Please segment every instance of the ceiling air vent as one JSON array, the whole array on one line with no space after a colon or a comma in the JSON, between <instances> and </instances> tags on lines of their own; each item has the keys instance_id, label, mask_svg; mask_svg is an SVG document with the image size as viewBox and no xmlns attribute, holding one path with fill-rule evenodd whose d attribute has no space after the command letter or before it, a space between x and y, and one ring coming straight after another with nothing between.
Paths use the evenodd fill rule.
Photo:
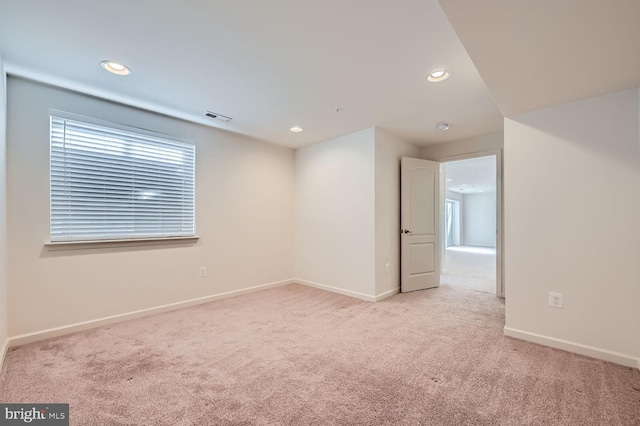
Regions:
<instances>
[{"instance_id":1,"label":"ceiling air vent","mask_svg":"<svg viewBox=\"0 0 640 426\"><path fill-rule=\"evenodd\" d=\"M232 120L232 118L216 113L210 111L206 111L205 114L205 116L221 121L226 123Z\"/></svg>"}]
</instances>

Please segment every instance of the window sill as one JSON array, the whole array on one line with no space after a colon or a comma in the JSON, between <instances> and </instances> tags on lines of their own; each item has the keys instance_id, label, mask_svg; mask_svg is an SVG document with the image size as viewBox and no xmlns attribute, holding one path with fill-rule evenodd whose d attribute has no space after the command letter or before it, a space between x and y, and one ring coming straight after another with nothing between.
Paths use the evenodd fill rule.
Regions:
<instances>
[{"instance_id":1,"label":"window sill","mask_svg":"<svg viewBox=\"0 0 640 426\"><path fill-rule=\"evenodd\" d=\"M187 236L185 237L172 237L150 238L121 239L107 240L72 241L47 242L43 245L49 250L69 250L84 249L101 248L124 247L160 245L175 244L186 244L195 243L199 240L200 236Z\"/></svg>"}]
</instances>

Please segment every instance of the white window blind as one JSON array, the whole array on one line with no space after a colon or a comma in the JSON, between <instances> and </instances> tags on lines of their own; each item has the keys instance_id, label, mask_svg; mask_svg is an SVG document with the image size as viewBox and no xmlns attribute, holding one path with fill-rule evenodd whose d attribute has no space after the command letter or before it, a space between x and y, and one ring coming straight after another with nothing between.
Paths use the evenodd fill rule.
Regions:
<instances>
[{"instance_id":1,"label":"white window blind","mask_svg":"<svg viewBox=\"0 0 640 426\"><path fill-rule=\"evenodd\" d=\"M195 236L195 145L154 136L119 126L115 128L86 122L51 116L50 214L51 242Z\"/></svg>"}]
</instances>

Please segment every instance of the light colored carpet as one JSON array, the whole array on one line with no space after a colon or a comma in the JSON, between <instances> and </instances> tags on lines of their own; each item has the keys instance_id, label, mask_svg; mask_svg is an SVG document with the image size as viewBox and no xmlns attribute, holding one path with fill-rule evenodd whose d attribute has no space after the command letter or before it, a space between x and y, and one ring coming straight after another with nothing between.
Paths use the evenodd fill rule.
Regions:
<instances>
[{"instance_id":1,"label":"light colored carpet","mask_svg":"<svg viewBox=\"0 0 640 426\"><path fill-rule=\"evenodd\" d=\"M493 295L448 287L397 295L375 304L298 285L291 285L22 346L10 351L1 377L0 398L3 402L70 402L72 425L373 425L377 424L438 425L632 425L640 422L640 371L504 337L502 331L505 305Z\"/></svg>"},{"instance_id":2,"label":"light colored carpet","mask_svg":"<svg viewBox=\"0 0 640 426\"><path fill-rule=\"evenodd\" d=\"M462 246L458 247L446 247L442 274L441 277L441 284L454 286L454 287L487 293L496 294L496 252L495 248Z\"/></svg>"}]
</instances>

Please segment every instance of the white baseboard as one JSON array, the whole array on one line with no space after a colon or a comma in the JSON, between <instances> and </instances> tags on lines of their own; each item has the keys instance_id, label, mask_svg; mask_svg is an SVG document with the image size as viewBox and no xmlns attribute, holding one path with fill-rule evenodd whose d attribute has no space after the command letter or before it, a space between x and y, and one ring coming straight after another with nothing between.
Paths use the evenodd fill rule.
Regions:
<instances>
[{"instance_id":1,"label":"white baseboard","mask_svg":"<svg viewBox=\"0 0 640 426\"><path fill-rule=\"evenodd\" d=\"M400 287L382 293L378 295L374 296L352 291L315 282L306 280L298 279L294 279L293 282L303 285L327 291L347 296L356 298L362 300L372 302L377 302L385 299L391 296L400 292Z\"/></svg>"},{"instance_id":2,"label":"white baseboard","mask_svg":"<svg viewBox=\"0 0 640 426\"><path fill-rule=\"evenodd\" d=\"M76 332L143 317L197 305L211 302L271 288L294 283L294 280L284 280L247 288L179 302L149 308L78 323L25 334L20 335L9 338L5 344L5 353L8 346L12 347Z\"/></svg>"},{"instance_id":3,"label":"white baseboard","mask_svg":"<svg viewBox=\"0 0 640 426\"><path fill-rule=\"evenodd\" d=\"M294 279L293 282L303 285L327 291L347 296L356 298L362 300L372 302L376 302L376 296L367 295L365 294L323 284L318 283L311 281L299 279Z\"/></svg>"},{"instance_id":4,"label":"white baseboard","mask_svg":"<svg viewBox=\"0 0 640 426\"><path fill-rule=\"evenodd\" d=\"M9 348L9 340L8 338L4 341L0 354L0 373L2 370L2 368L4 364L5 358Z\"/></svg>"},{"instance_id":5,"label":"white baseboard","mask_svg":"<svg viewBox=\"0 0 640 426\"><path fill-rule=\"evenodd\" d=\"M383 300L400 292L400 288L398 287L396 288L395 288L386 292L384 292L376 296L375 299L376 302Z\"/></svg>"},{"instance_id":6,"label":"white baseboard","mask_svg":"<svg viewBox=\"0 0 640 426\"><path fill-rule=\"evenodd\" d=\"M626 366L640 369L640 358L616 352L551 337L525 331L504 326L504 335L511 337L570 352Z\"/></svg>"}]
</instances>

